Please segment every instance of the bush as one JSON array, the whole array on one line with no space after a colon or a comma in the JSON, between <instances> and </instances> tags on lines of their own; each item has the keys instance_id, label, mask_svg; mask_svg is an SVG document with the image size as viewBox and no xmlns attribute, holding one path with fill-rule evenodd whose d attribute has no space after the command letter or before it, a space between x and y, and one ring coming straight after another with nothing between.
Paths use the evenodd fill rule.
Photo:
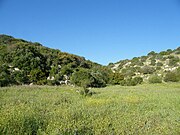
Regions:
<instances>
[{"instance_id":1,"label":"bush","mask_svg":"<svg viewBox=\"0 0 180 135\"><path fill-rule=\"evenodd\" d=\"M156 65L160 67L164 65L163 64L162 62L158 62Z\"/></svg>"},{"instance_id":2,"label":"bush","mask_svg":"<svg viewBox=\"0 0 180 135\"><path fill-rule=\"evenodd\" d=\"M140 72L144 74L151 74L156 70L152 67L148 66L143 66L145 67L142 67Z\"/></svg>"},{"instance_id":3,"label":"bush","mask_svg":"<svg viewBox=\"0 0 180 135\"><path fill-rule=\"evenodd\" d=\"M170 59L168 65L171 66L176 66L179 61L180 61L179 57L174 57Z\"/></svg>"},{"instance_id":4,"label":"bush","mask_svg":"<svg viewBox=\"0 0 180 135\"><path fill-rule=\"evenodd\" d=\"M127 67L129 68L122 69L121 73L125 76L131 77L135 75L136 68L132 67Z\"/></svg>"},{"instance_id":5,"label":"bush","mask_svg":"<svg viewBox=\"0 0 180 135\"><path fill-rule=\"evenodd\" d=\"M76 85L78 86L87 88L88 87L105 87L106 85L106 81L104 77L101 72L96 71L87 69L84 69L80 68L79 71L74 72L71 77L71 82Z\"/></svg>"},{"instance_id":6,"label":"bush","mask_svg":"<svg viewBox=\"0 0 180 135\"><path fill-rule=\"evenodd\" d=\"M169 72L165 75L164 80L166 82L178 82L179 80L177 74L174 72Z\"/></svg>"},{"instance_id":7,"label":"bush","mask_svg":"<svg viewBox=\"0 0 180 135\"><path fill-rule=\"evenodd\" d=\"M153 59L152 58L151 63L150 65L155 66L156 65L156 61L157 60Z\"/></svg>"},{"instance_id":8,"label":"bush","mask_svg":"<svg viewBox=\"0 0 180 135\"><path fill-rule=\"evenodd\" d=\"M158 54L163 55L169 55L171 53L164 51L162 51Z\"/></svg>"},{"instance_id":9,"label":"bush","mask_svg":"<svg viewBox=\"0 0 180 135\"><path fill-rule=\"evenodd\" d=\"M1 65L0 68L0 87L8 86L10 84L14 82L10 75L10 71L8 70L8 66L6 65Z\"/></svg>"},{"instance_id":10,"label":"bush","mask_svg":"<svg viewBox=\"0 0 180 135\"><path fill-rule=\"evenodd\" d=\"M125 86L136 86L137 84L141 84L143 82L143 78L139 77L134 77L136 78L129 78L121 81L120 84L120 85Z\"/></svg>"},{"instance_id":11,"label":"bush","mask_svg":"<svg viewBox=\"0 0 180 135\"><path fill-rule=\"evenodd\" d=\"M157 65L156 70L161 70L161 68L162 67L158 66Z\"/></svg>"},{"instance_id":12,"label":"bush","mask_svg":"<svg viewBox=\"0 0 180 135\"><path fill-rule=\"evenodd\" d=\"M136 84L141 84L143 82L143 78L141 77L136 77L132 79L134 80Z\"/></svg>"},{"instance_id":13,"label":"bush","mask_svg":"<svg viewBox=\"0 0 180 135\"><path fill-rule=\"evenodd\" d=\"M113 84L120 84L123 79L124 81L124 75L123 75L119 73L112 73L110 78L110 82L108 83Z\"/></svg>"},{"instance_id":14,"label":"bush","mask_svg":"<svg viewBox=\"0 0 180 135\"><path fill-rule=\"evenodd\" d=\"M150 55L153 56L157 54L153 51L149 52L148 55L149 57Z\"/></svg>"},{"instance_id":15,"label":"bush","mask_svg":"<svg viewBox=\"0 0 180 135\"><path fill-rule=\"evenodd\" d=\"M92 82L93 82L93 79L90 73L90 70L86 69L80 69L80 70L73 73L71 77L71 82L76 85L82 87L86 87L84 88L89 87L90 87Z\"/></svg>"},{"instance_id":16,"label":"bush","mask_svg":"<svg viewBox=\"0 0 180 135\"><path fill-rule=\"evenodd\" d=\"M150 84L151 83L162 83L162 78L157 75L154 75L150 76L148 80Z\"/></svg>"},{"instance_id":17,"label":"bush","mask_svg":"<svg viewBox=\"0 0 180 135\"><path fill-rule=\"evenodd\" d=\"M178 67L175 72L175 73L177 77L178 81L180 81L180 67Z\"/></svg>"}]
</instances>

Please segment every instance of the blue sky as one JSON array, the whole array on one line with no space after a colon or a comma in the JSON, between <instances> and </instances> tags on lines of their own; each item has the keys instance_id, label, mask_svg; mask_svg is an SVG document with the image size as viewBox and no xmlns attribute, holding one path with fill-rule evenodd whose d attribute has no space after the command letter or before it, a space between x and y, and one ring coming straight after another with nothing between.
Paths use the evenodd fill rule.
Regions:
<instances>
[{"instance_id":1,"label":"blue sky","mask_svg":"<svg viewBox=\"0 0 180 135\"><path fill-rule=\"evenodd\" d=\"M138 56L144 55L153 50L157 52L168 49L169 48L174 49L180 46L180 0L0 0L0 33L11 35L17 38L22 38L34 42L39 42L48 47L58 49L62 51L84 56L86 58L104 65L110 62L116 62L122 59L131 58Z\"/></svg>"}]
</instances>

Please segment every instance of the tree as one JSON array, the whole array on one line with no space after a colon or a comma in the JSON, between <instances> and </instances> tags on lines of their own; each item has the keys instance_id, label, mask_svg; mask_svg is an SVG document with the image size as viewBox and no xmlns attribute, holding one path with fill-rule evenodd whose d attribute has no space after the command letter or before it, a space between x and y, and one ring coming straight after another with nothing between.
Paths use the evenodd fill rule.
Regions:
<instances>
[{"instance_id":1,"label":"tree","mask_svg":"<svg viewBox=\"0 0 180 135\"><path fill-rule=\"evenodd\" d=\"M28 77L24 71L14 71L11 76L13 76L15 83L19 85L25 84L29 82L29 81Z\"/></svg>"},{"instance_id":2,"label":"tree","mask_svg":"<svg viewBox=\"0 0 180 135\"><path fill-rule=\"evenodd\" d=\"M37 68L38 69L35 69L31 70L30 75L30 81L36 84L44 84L46 82L46 78L45 73L41 71L41 70Z\"/></svg>"},{"instance_id":3,"label":"tree","mask_svg":"<svg viewBox=\"0 0 180 135\"><path fill-rule=\"evenodd\" d=\"M85 87L90 87L92 82L93 82L93 79L91 75L89 70L87 69L80 68L79 71L74 72L71 77L71 82L76 85L79 86L84 87L87 88Z\"/></svg>"},{"instance_id":4,"label":"tree","mask_svg":"<svg viewBox=\"0 0 180 135\"><path fill-rule=\"evenodd\" d=\"M148 55L149 57L150 55L153 56L157 54L153 51L149 52Z\"/></svg>"},{"instance_id":5,"label":"tree","mask_svg":"<svg viewBox=\"0 0 180 135\"><path fill-rule=\"evenodd\" d=\"M5 63L4 65L1 65L0 68L0 86L3 87L3 86L7 86L12 83L12 80L10 74L10 70L9 72L8 67Z\"/></svg>"},{"instance_id":6,"label":"tree","mask_svg":"<svg viewBox=\"0 0 180 135\"><path fill-rule=\"evenodd\" d=\"M92 84L91 82L91 87L102 87L106 86L106 82L107 83L104 77L105 77L101 72L97 71L91 71L91 75L93 79Z\"/></svg>"}]
</instances>

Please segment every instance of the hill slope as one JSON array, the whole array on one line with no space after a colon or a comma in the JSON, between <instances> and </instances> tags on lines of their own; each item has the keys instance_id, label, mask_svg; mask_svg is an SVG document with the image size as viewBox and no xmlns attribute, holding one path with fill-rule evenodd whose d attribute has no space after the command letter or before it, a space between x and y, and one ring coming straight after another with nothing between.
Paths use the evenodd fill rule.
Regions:
<instances>
[{"instance_id":1,"label":"hill slope","mask_svg":"<svg viewBox=\"0 0 180 135\"><path fill-rule=\"evenodd\" d=\"M169 49L167 51L163 51L159 53L157 53L153 51L149 53L148 54L147 56L135 57L132 59L130 59L122 60L116 63L111 63L108 65L113 71L114 72L118 72L122 74L127 78L142 77L144 81L148 81L149 77L150 77L153 75L159 76L161 78L165 78L166 74L171 72L172 73L178 72L179 74L180 60L180 47L177 47L179 48L173 50Z\"/></svg>"},{"instance_id":2,"label":"hill slope","mask_svg":"<svg viewBox=\"0 0 180 135\"><path fill-rule=\"evenodd\" d=\"M22 39L17 39L11 36L4 35L0 35L0 86L5 86L11 84L49 84L53 85L64 84L70 84L74 83L80 85L95 86L95 81L98 86L103 86L108 82L101 77L97 79L99 77L91 75L97 73L101 74L103 70L106 70L106 68L96 63L87 60L83 57L63 52L59 50L51 49L43 46L39 43L35 42L36 43L29 42ZM70 80L72 78L78 78L79 72L89 74L89 78L86 79L91 78L91 82L85 84L81 84L85 82L79 80L75 82ZM72 76L74 72L74 77Z\"/></svg>"},{"instance_id":3,"label":"hill slope","mask_svg":"<svg viewBox=\"0 0 180 135\"><path fill-rule=\"evenodd\" d=\"M59 50L48 48L36 42L29 42L22 39L17 39L11 36L5 35L0 35L0 86L15 85L30 84L47 85L61 85L61 84L82 86L83 88L90 87L103 87L109 84L113 85L118 84L122 85L129 86L140 84L144 81L145 82L158 83L162 82L162 80L167 82L170 81L175 82L180 81L180 47L174 50L163 51L159 53L151 52L146 56L139 57L135 57L131 60L126 59L118 62L114 64L112 63L107 66L103 66L76 55L63 52Z\"/></svg>"}]
</instances>

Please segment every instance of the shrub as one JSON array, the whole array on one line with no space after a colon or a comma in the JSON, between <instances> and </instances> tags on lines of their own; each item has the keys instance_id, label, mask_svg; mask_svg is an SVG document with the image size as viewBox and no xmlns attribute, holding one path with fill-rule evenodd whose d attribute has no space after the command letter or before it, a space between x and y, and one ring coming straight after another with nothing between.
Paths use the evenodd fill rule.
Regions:
<instances>
[{"instance_id":1,"label":"shrub","mask_svg":"<svg viewBox=\"0 0 180 135\"><path fill-rule=\"evenodd\" d=\"M151 63L150 65L155 66L156 65L156 61L157 60L153 59L152 58Z\"/></svg>"},{"instance_id":2,"label":"shrub","mask_svg":"<svg viewBox=\"0 0 180 135\"><path fill-rule=\"evenodd\" d=\"M171 53L164 51L162 51L158 54L163 55L167 55Z\"/></svg>"},{"instance_id":3,"label":"shrub","mask_svg":"<svg viewBox=\"0 0 180 135\"><path fill-rule=\"evenodd\" d=\"M156 70L161 70L161 68L162 67L158 66L157 65Z\"/></svg>"},{"instance_id":4,"label":"shrub","mask_svg":"<svg viewBox=\"0 0 180 135\"><path fill-rule=\"evenodd\" d=\"M146 61L148 57L146 56L142 56L140 59L141 62L145 62Z\"/></svg>"},{"instance_id":5,"label":"shrub","mask_svg":"<svg viewBox=\"0 0 180 135\"><path fill-rule=\"evenodd\" d=\"M156 65L160 67L164 65L163 64L162 62L158 62Z\"/></svg>"},{"instance_id":6,"label":"shrub","mask_svg":"<svg viewBox=\"0 0 180 135\"><path fill-rule=\"evenodd\" d=\"M156 75L151 75L153 76L150 76L148 80L150 84L151 83L162 83L162 78L160 76Z\"/></svg>"},{"instance_id":7,"label":"shrub","mask_svg":"<svg viewBox=\"0 0 180 135\"><path fill-rule=\"evenodd\" d=\"M126 80L126 85L129 86L136 86L137 84L137 83L134 79L130 78Z\"/></svg>"},{"instance_id":8,"label":"shrub","mask_svg":"<svg viewBox=\"0 0 180 135\"><path fill-rule=\"evenodd\" d=\"M153 56L157 54L153 51L152 51L148 53L148 56L152 55Z\"/></svg>"},{"instance_id":9,"label":"shrub","mask_svg":"<svg viewBox=\"0 0 180 135\"><path fill-rule=\"evenodd\" d=\"M136 77L132 79L134 80L136 84L141 84L143 82L143 78L141 77Z\"/></svg>"},{"instance_id":10,"label":"shrub","mask_svg":"<svg viewBox=\"0 0 180 135\"><path fill-rule=\"evenodd\" d=\"M92 76L91 75L89 70L87 69L80 69L80 70L73 73L71 77L71 82L76 85L78 86L85 87L90 87L93 80Z\"/></svg>"},{"instance_id":11,"label":"shrub","mask_svg":"<svg viewBox=\"0 0 180 135\"><path fill-rule=\"evenodd\" d=\"M38 69L35 69L31 70L30 75L30 81L34 83L39 85L47 83L46 82L46 78L45 73L41 70L37 68Z\"/></svg>"},{"instance_id":12,"label":"shrub","mask_svg":"<svg viewBox=\"0 0 180 135\"><path fill-rule=\"evenodd\" d=\"M125 86L136 86L137 84L141 84L143 82L143 78L139 77L134 77L136 78L129 78L121 81L120 84L120 85Z\"/></svg>"},{"instance_id":13,"label":"shrub","mask_svg":"<svg viewBox=\"0 0 180 135\"><path fill-rule=\"evenodd\" d=\"M127 76L131 77L135 75L135 73L136 69L133 67L127 67L129 68L122 69L121 73L125 76Z\"/></svg>"},{"instance_id":14,"label":"shrub","mask_svg":"<svg viewBox=\"0 0 180 135\"><path fill-rule=\"evenodd\" d=\"M96 67L95 69L95 67L91 70L89 71L91 71L91 75L93 78L93 84L92 82L91 87L105 87L109 80L109 76L111 72L112 73L111 69L110 71L104 68Z\"/></svg>"},{"instance_id":15,"label":"shrub","mask_svg":"<svg viewBox=\"0 0 180 135\"><path fill-rule=\"evenodd\" d=\"M110 84L120 84L123 79L124 81L124 75L123 75L119 73L115 73L111 74L110 80Z\"/></svg>"},{"instance_id":16,"label":"shrub","mask_svg":"<svg viewBox=\"0 0 180 135\"><path fill-rule=\"evenodd\" d=\"M141 73L146 74L151 74L156 70L152 67L148 66L145 66L141 68Z\"/></svg>"},{"instance_id":17,"label":"shrub","mask_svg":"<svg viewBox=\"0 0 180 135\"><path fill-rule=\"evenodd\" d=\"M171 66L176 66L177 65L177 61L178 63L180 61L179 58L179 57L174 57L170 59L168 65Z\"/></svg>"},{"instance_id":18,"label":"shrub","mask_svg":"<svg viewBox=\"0 0 180 135\"><path fill-rule=\"evenodd\" d=\"M8 69L8 66L4 64L5 65L1 65L0 68L0 87L7 86L12 83L13 80L11 79L10 72Z\"/></svg>"},{"instance_id":19,"label":"shrub","mask_svg":"<svg viewBox=\"0 0 180 135\"><path fill-rule=\"evenodd\" d=\"M161 60L163 60L163 56L159 54L157 56L156 54L156 59Z\"/></svg>"},{"instance_id":20,"label":"shrub","mask_svg":"<svg viewBox=\"0 0 180 135\"><path fill-rule=\"evenodd\" d=\"M177 77L178 81L180 81L180 67L178 67L175 72Z\"/></svg>"},{"instance_id":21,"label":"shrub","mask_svg":"<svg viewBox=\"0 0 180 135\"><path fill-rule=\"evenodd\" d=\"M74 72L71 77L71 82L76 85L78 86L87 88L88 87L102 87L106 86L106 81L104 77L101 72L96 71L87 69L84 69L80 68L79 71Z\"/></svg>"},{"instance_id":22,"label":"shrub","mask_svg":"<svg viewBox=\"0 0 180 135\"><path fill-rule=\"evenodd\" d=\"M179 81L178 78L177 74L174 72L169 72L165 75L164 80L166 82L178 82Z\"/></svg>"}]
</instances>

